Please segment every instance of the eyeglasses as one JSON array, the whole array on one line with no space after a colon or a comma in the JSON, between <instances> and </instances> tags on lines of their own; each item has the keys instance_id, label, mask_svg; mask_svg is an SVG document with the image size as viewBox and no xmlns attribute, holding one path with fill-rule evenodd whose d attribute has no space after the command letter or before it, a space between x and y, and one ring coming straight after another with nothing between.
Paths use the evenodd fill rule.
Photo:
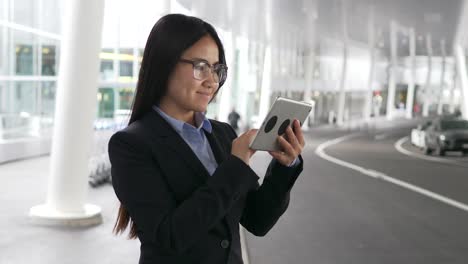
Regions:
<instances>
[{"instance_id":1,"label":"eyeglasses","mask_svg":"<svg viewBox=\"0 0 468 264\"><path fill-rule=\"evenodd\" d=\"M211 65L206 61L201 59L197 60L180 59L181 62L192 64L193 68L193 78L199 80L203 80L207 79L210 75L208 74L212 74L214 81L220 85L224 83L227 77L227 71L228 67L224 64L217 64Z\"/></svg>"}]
</instances>

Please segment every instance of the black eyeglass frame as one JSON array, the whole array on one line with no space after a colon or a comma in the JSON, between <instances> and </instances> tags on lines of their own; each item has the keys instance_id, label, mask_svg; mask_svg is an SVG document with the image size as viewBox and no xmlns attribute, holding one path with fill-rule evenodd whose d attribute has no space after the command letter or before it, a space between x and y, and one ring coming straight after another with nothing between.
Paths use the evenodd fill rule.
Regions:
<instances>
[{"instance_id":1,"label":"black eyeglass frame","mask_svg":"<svg viewBox=\"0 0 468 264\"><path fill-rule=\"evenodd\" d=\"M213 74L215 73L217 74L219 79L218 82L220 85L224 83L227 77L228 66L224 64L221 64L217 63L213 65L212 65L207 61L203 59L197 59L191 60L182 58L178 60L185 63L192 64L193 70L193 78L199 80L204 80L195 77L195 68L197 64L201 62L207 64L209 67L214 79L215 79ZM220 67L225 70L224 71L224 75L220 78L218 71L217 73L215 67Z\"/></svg>"}]
</instances>

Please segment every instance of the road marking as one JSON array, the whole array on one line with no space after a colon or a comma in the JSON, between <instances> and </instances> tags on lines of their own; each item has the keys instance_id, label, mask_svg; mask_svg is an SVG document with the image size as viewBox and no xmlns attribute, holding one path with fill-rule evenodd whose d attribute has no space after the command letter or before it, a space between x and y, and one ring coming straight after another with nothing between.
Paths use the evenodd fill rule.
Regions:
<instances>
[{"instance_id":1,"label":"road marking","mask_svg":"<svg viewBox=\"0 0 468 264\"><path fill-rule=\"evenodd\" d=\"M409 156L430 161L441 162L439 163L453 164L466 167L466 165L460 162L443 158L427 156L422 154L412 152L406 149L402 146L405 142L409 140L409 138L408 137L404 137L400 139L394 144L395 149L401 153Z\"/></svg>"},{"instance_id":2,"label":"road marking","mask_svg":"<svg viewBox=\"0 0 468 264\"><path fill-rule=\"evenodd\" d=\"M339 165L359 172L370 177L392 183L396 185L410 190L426 196L457 208L468 212L468 205L462 203L439 194L430 191L414 185L404 181L393 178L381 172L359 166L343 160L338 159L327 154L326 154L325 150L326 148L344 141L358 136L361 134L359 133L352 134L341 137L331 140L325 142L321 144L316 148L315 153L322 158L331 162Z\"/></svg>"}]
</instances>

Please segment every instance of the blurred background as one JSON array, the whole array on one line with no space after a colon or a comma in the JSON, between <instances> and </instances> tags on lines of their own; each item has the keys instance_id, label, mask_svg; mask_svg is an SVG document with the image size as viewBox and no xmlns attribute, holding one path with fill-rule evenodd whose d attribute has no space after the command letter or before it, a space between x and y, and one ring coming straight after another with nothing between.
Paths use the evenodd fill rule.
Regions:
<instances>
[{"instance_id":1,"label":"blurred background","mask_svg":"<svg viewBox=\"0 0 468 264\"><path fill-rule=\"evenodd\" d=\"M105 0L102 19L97 87L75 86L81 90L96 89L92 138L76 139L89 146L85 178L90 187L88 199L101 207L101 226L83 229L74 227L46 228L29 223L28 210L47 196L51 161L60 65L69 1L53 0L0 0L0 180L5 183L0 189L0 222L4 230L0 232L0 263L53 263L52 252L62 251L63 256L73 256L63 263L119 263L136 262L138 251L136 242L112 236L111 231L118 204L111 188L110 164L107 155L107 141L114 132L127 125L146 39L155 22L166 13L181 13L202 18L214 25L225 46L229 70L227 82L207 112L208 117L226 122L234 122L228 118L234 108L238 115L239 132L259 127L275 97L282 96L312 104L313 110L303 126L310 143L304 155L308 164L300 185L293 195L290 209L268 237L262 239L245 234L244 246L246 263L420 263L468 263L468 174L466 170L468 163L468 86L466 64L468 9L464 0L235 0ZM259 153L255 169L261 175L270 157ZM356 176L356 181L340 178L348 173L361 175L364 170L369 177ZM25 246L33 252L30 256L19 253L20 246ZM41 251L46 257L32 260ZM79 237L72 243L66 236ZM72 56L82 56L78 48ZM332 157L344 162L332 162ZM96 28L101 26L97 17Z\"/></svg>"}]
</instances>

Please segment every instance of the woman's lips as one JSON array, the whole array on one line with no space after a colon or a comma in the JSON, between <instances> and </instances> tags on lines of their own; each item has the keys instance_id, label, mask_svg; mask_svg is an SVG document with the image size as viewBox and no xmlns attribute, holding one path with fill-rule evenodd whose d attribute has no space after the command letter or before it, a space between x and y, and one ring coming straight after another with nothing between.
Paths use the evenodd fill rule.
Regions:
<instances>
[{"instance_id":1,"label":"woman's lips","mask_svg":"<svg viewBox=\"0 0 468 264\"><path fill-rule=\"evenodd\" d=\"M196 93L204 97L209 98L211 97L211 94L209 93L204 93L198 92Z\"/></svg>"}]
</instances>

